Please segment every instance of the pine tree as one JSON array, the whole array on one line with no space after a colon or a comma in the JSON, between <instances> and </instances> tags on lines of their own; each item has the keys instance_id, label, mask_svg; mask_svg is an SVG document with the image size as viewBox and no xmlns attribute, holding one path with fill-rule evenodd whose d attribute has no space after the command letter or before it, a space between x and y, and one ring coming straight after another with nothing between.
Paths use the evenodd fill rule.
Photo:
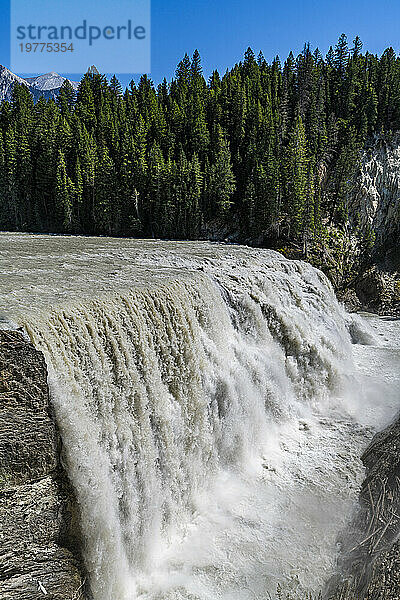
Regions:
<instances>
[{"instance_id":1,"label":"pine tree","mask_svg":"<svg viewBox=\"0 0 400 600\"><path fill-rule=\"evenodd\" d=\"M115 74L111 77L110 84L110 89L112 93L116 96L121 96L122 94L122 87L119 81L115 75Z\"/></svg>"},{"instance_id":2,"label":"pine tree","mask_svg":"<svg viewBox=\"0 0 400 600\"><path fill-rule=\"evenodd\" d=\"M57 97L56 102L60 110L62 115L68 115L72 110L74 106L76 98L76 93L69 80L65 79L60 89Z\"/></svg>"},{"instance_id":3,"label":"pine tree","mask_svg":"<svg viewBox=\"0 0 400 600\"><path fill-rule=\"evenodd\" d=\"M359 36L356 36L354 40L353 41L353 47L351 50L351 54L353 59L357 59L360 55L362 50L363 45L361 40Z\"/></svg>"},{"instance_id":4,"label":"pine tree","mask_svg":"<svg viewBox=\"0 0 400 600\"><path fill-rule=\"evenodd\" d=\"M207 190L209 209L211 213L218 215L226 213L230 206L232 196L236 188L235 181L235 177L233 173L229 145L221 131L220 138L220 147L217 153L214 164L211 166Z\"/></svg>"},{"instance_id":5,"label":"pine tree","mask_svg":"<svg viewBox=\"0 0 400 600\"><path fill-rule=\"evenodd\" d=\"M193 55L190 67L190 77L192 82L193 82L199 79L202 79L202 71L201 60L200 55L197 49L196 49L193 54Z\"/></svg>"},{"instance_id":6,"label":"pine tree","mask_svg":"<svg viewBox=\"0 0 400 600\"><path fill-rule=\"evenodd\" d=\"M58 154L58 161L57 165L55 197L57 210L63 227L68 231L70 231L72 227L72 222L73 208L72 204L73 194L73 188L72 183L67 174L64 153L60 150Z\"/></svg>"},{"instance_id":7,"label":"pine tree","mask_svg":"<svg viewBox=\"0 0 400 600\"><path fill-rule=\"evenodd\" d=\"M21 221L19 207L18 189L17 170L17 143L14 129L10 126L5 133L5 170L6 194L8 209L10 212L12 228L18 231L21 227Z\"/></svg>"},{"instance_id":8,"label":"pine tree","mask_svg":"<svg viewBox=\"0 0 400 600\"><path fill-rule=\"evenodd\" d=\"M288 149L287 162L286 182L288 197L288 212L290 220L290 229L292 234L297 237L302 233L304 222L304 211L307 194L307 185L308 159L304 123L299 115L294 124L290 142Z\"/></svg>"},{"instance_id":9,"label":"pine tree","mask_svg":"<svg viewBox=\"0 0 400 600\"><path fill-rule=\"evenodd\" d=\"M340 78L344 75L346 67L349 54L347 39L346 35L343 33L340 37L337 44L335 48L334 60L334 64L338 74Z\"/></svg>"},{"instance_id":10,"label":"pine tree","mask_svg":"<svg viewBox=\"0 0 400 600\"><path fill-rule=\"evenodd\" d=\"M97 157L95 172L95 182L93 215L96 232L110 235L114 233L114 223L118 216L114 208L115 203L114 170L114 166L108 150L106 146L102 146L99 150Z\"/></svg>"}]
</instances>

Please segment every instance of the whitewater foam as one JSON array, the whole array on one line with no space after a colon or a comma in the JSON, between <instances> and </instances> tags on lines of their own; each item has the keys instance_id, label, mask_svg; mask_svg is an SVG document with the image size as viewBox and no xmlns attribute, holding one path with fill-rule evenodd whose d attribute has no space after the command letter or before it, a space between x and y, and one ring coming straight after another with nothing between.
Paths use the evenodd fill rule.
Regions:
<instances>
[{"instance_id":1,"label":"whitewater foam","mask_svg":"<svg viewBox=\"0 0 400 600\"><path fill-rule=\"evenodd\" d=\"M25 328L36 345L44 352L49 370L52 398L63 439L66 465L78 497L85 540L85 557L95 600L171 599L232 600L263 599L280 584L287 589L318 589L334 570L337 536L349 519L364 474L359 455L374 431L395 413L398 401L392 393L381 400L377 409L376 394L382 382L373 382L355 368L349 331L353 322L364 343L375 344L375 334L355 318L349 323L325 276L305 263L288 261L275 252L205 243L177 243L98 239L14 236L15 246L8 255L8 285L12 284L12 303L4 301L0 287L0 310ZM376 346L359 346L366 353Z\"/></svg>"}]
</instances>

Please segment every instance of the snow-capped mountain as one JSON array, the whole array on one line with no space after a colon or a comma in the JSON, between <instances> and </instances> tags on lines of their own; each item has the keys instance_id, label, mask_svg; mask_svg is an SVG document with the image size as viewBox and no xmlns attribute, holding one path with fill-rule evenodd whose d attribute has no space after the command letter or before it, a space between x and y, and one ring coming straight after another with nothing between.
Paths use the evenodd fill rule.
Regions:
<instances>
[{"instance_id":1,"label":"snow-capped mountain","mask_svg":"<svg viewBox=\"0 0 400 600\"><path fill-rule=\"evenodd\" d=\"M0 101L7 100L11 100L13 87L15 83L26 85L33 96L35 101L42 96L46 98L56 97L62 85L66 78L54 72L49 73L29 78L22 78L14 74L4 66L0 65ZM79 84L76 82L70 81L72 87L76 90Z\"/></svg>"},{"instance_id":2,"label":"snow-capped mountain","mask_svg":"<svg viewBox=\"0 0 400 600\"><path fill-rule=\"evenodd\" d=\"M29 85L37 90L44 91L53 91L59 89L62 85L66 78L54 72L49 73L32 78L25 78L25 80ZM71 85L77 90L79 83L70 81Z\"/></svg>"},{"instance_id":3,"label":"snow-capped mountain","mask_svg":"<svg viewBox=\"0 0 400 600\"><path fill-rule=\"evenodd\" d=\"M29 87L29 84L23 79L14 74L5 67L0 64L0 101L7 100L11 100L12 89L15 83L21 84L25 85Z\"/></svg>"}]
</instances>

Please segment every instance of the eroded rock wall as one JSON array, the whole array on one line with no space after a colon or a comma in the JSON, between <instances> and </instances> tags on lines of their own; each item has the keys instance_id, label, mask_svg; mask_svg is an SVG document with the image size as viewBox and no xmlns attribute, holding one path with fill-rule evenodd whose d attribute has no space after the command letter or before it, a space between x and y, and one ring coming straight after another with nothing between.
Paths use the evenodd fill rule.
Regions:
<instances>
[{"instance_id":1,"label":"eroded rock wall","mask_svg":"<svg viewBox=\"0 0 400 600\"><path fill-rule=\"evenodd\" d=\"M60 440L50 407L46 365L43 356L20 332L0 331L0 600L77 600L85 596L85 579L81 569L80 542L77 508L72 490L60 461Z\"/></svg>"},{"instance_id":2,"label":"eroded rock wall","mask_svg":"<svg viewBox=\"0 0 400 600\"><path fill-rule=\"evenodd\" d=\"M400 255L398 246L400 241L400 132L394 134L376 137L371 144L364 152L361 158L360 170L355 179L353 187L349 196L349 215L353 225L360 227L366 236L372 235L371 241L374 245L375 257L386 266L397 270L400 266Z\"/></svg>"}]
</instances>

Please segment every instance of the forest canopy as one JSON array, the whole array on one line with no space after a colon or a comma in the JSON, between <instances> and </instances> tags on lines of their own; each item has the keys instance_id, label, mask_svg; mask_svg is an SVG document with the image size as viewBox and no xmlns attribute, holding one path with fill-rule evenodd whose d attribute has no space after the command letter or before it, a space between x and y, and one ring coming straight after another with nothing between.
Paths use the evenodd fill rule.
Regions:
<instances>
[{"instance_id":1,"label":"forest canopy","mask_svg":"<svg viewBox=\"0 0 400 600\"><path fill-rule=\"evenodd\" d=\"M77 94L66 80L56 100L40 98L36 103L25 86L14 85L12 101L0 105L0 228L4 230L80 233L184 239L206 237L213 226L241 232L270 246L281 239L313 242L328 224L346 222L348 185L358 162L360 150L374 133L400 130L400 59L390 47L380 57L363 51L359 37L349 44L344 33L325 56L307 44L297 57L291 52L283 64L278 56L269 64L260 51L257 57L249 47L242 60L222 76L215 70L206 82L203 74L199 52L181 59L173 79L155 87L146 74L124 91L115 76L109 81L99 73L89 72L81 80Z\"/></svg>"}]
</instances>

